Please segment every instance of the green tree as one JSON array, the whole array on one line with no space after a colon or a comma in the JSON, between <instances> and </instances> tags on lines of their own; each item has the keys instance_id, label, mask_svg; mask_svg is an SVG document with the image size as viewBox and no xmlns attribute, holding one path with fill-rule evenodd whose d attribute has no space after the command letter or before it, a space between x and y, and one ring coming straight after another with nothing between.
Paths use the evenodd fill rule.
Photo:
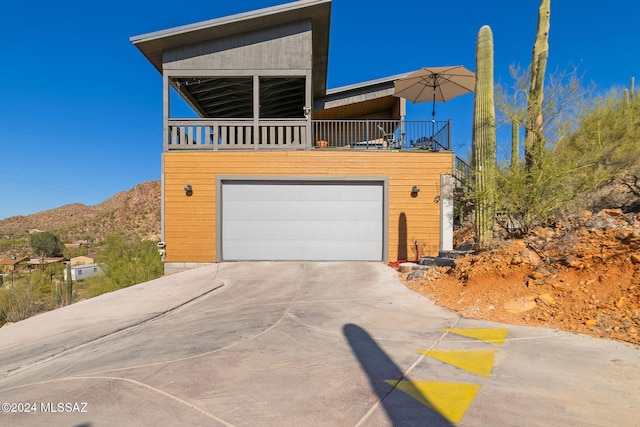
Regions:
<instances>
[{"instance_id":1,"label":"green tree","mask_svg":"<svg viewBox=\"0 0 640 427\"><path fill-rule=\"evenodd\" d=\"M29 243L34 253L39 256L54 257L58 257L63 256L64 245L58 237L52 233L48 232L41 232L39 233L35 233L30 236Z\"/></svg>"},{"instance_id":2,"label":"green tree","mask_svg":"<svg viewBox=\"0 0 640 427\"><path fill-rule=\"evenodd\" d=\"M109 284L112 289L117 289L148 281L157 278L163 274L163 265L157 250L156 242L149 241L135 242L128 242L121 236L114 235L107 238L103 254L102 266Z\"/></svg>"}]
</instances>

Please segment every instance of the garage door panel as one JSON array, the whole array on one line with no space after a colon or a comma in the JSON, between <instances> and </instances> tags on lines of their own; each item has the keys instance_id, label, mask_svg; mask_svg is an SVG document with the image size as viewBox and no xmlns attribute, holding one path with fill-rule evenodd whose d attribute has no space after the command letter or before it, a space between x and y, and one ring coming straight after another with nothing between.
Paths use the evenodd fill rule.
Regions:
<instances>
[{"instance_id":1,"label":"garage door panel","mask_svg":"<svg viewBox=\"0 0 640 427\"><path fill-rule=\"evenodd\" d=\"M275 261L290 261L291 259L285 254L297 254L297 260L349 261L376 261L380 260L380 255L377 249L363 249L361 245L357 242L345 243L338 247L331 248L324 244L316 242L284 241L277 242L269 241L257 241L253 240L250 245L246 245L241 242L230 242L225 246L225 250L231 252L242 252L242 260L253 261L258 261L267 259ZM273 250L274 244L280 248L277 252ZM265 259L265 254L270 255Z\"/></svg>"},{"instance_id":2,"label":"garage door panel","mask_svg":"<svg viewBox=\"0 0 640 427\"><path fill-rule=\"evenodd\" d=\"M326 205L327 201L288 201L284 202L266 201L260 201L259 212L255 212L256 208L256 201L225 201L225 209L234 213L233 221L248 221L255 220L258 215L260 221L269 221L288 220L292 221L318 218L320 210L323 216L317 220L338 221L351 218L363 221L380 220L380 201L332 201L330 210Z\"/></svg>"},{"instance_id":3,"label":"garage door panel","mask_svg":"<svg viewBox=\"0 0 640 427\"><path fill-rule=\"evenodd\" d=\"M333 221L267 221L225 221L225 233L235 237L235 239L248 241L257 239L268 240L296 240L339 241L349 240L364 241L377 241L380 234L379 229L382 224L378 221L358 221L357 225L347 224L340 225Z\"/></svg>"},{"instance_id":4,"label":"garage door panel","mask_svg":"<svg viewBox=\"0 0 640 427\"><path fill-rule=\"evenodd\" d=\"M281 184L269 185L251 182L240 184L226 184L234 186L233 192L225 195L225 200L229 201L234 200L243 201L247 200L266 201L277 200L288 201L321 201L344 200L348 201L355 200L379 200L378 194L381 186L374 184L351 184L347 183L341 184L303 184L305 189L301 190L301 184ZM348 188L357 189L357 192L335 191L341 186L343 190Z\"/></svg>"},{"instance_id":5,"label":"garage door panel","mask_svg":"<svg viewBox=\"0 0 640 427\"><path fill-rule=\"evenodd\" d=\"M383 183L334 183L236 182L223 182L222 189L222 255L224 260L381 260L383 252Z\"/></svg>"}]
</instances>

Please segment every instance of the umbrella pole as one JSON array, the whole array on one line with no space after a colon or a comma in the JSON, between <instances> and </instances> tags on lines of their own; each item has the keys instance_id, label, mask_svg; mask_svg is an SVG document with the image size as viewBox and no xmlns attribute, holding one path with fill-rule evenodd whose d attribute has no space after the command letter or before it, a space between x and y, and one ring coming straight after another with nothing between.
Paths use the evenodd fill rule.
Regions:
<instances>
[{"instance_id":1,"label":"umbrella pole","mask_svg":"<svg viewBox=\"0 0 640 427\"><path fill-rule=\"evenodd\" d=\"M436 96L435 93L435 89L434 87L434 92L432 104L432 125L431 138L432 140L434 136L435 126L435 100Z\"/></svg>"}]
</instances>

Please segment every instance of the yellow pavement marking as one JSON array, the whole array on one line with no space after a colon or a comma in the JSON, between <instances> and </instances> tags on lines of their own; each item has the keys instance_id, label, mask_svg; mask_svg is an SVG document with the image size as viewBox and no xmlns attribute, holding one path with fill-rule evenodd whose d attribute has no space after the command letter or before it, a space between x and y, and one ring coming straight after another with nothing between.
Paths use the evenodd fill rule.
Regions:
<instances>
[{"instance_id":1,"label":"yellow pavement marking","mask_svg":"<svg viewBox=\"0 0 640 427\"><path fill-rule=\"evenodd\" d=\"M504 344L508 331L506 328L485 328L487 329L479 328L440 328L444 331L480 340L490 343L499 344Z\"/></svg>"},{"instance_id":2,"label":"yellow pavement marking","mask_svg":"<svg viewBox=\"0 0 640 427\"><path fill-rule=\"evenodd\" d=\"M461 421L466 411L472 402L481 386L474 384L439 382L385 380L385 382L403 392L442 415L444 417L452 423L457 423Z\"/></svg>"},{"instance_id":3,"label":"yellow pavement marking","mask_svg":"<svg viewBox=\"0 0 640 427\"><path fill-rule=\"evenodd\" d=\"M447 351L427 350L419 350L418 352L446 363L481 376L490 377L493 369L495 350L466 351L460 350Z\"/></svg>"}]
</instances>

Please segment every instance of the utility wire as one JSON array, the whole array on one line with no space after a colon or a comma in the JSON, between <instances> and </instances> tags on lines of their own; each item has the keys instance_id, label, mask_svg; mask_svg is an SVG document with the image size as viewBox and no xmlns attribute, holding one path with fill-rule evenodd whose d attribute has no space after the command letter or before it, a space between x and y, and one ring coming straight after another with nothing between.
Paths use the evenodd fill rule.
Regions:
<instances>
[{"instance_id":1,"label":"utility wire","mask_svg":"<svg viewBox=\"0 0 640 427\"><path fill-rule=\"evenodd\" d=\"M0 169L0 180L5 180L19 183L34 187L65 194L87 197L93 200L102 201L98 196L73 190L70 190L66 187L50 183L8 171ZM16 177L21 178L21 179L14 178Z\"/></svg>"}]
</instances>

